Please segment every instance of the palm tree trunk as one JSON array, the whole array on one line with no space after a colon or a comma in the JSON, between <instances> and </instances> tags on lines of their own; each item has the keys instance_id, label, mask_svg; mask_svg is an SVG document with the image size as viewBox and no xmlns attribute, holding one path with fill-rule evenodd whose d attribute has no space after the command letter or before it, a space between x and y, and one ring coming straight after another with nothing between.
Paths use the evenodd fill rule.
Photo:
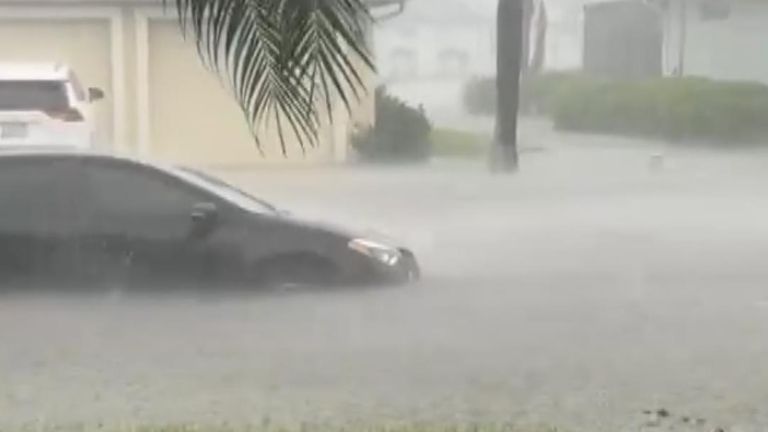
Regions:
<instances>
[{"instance_id":1,"label":"palm tree trunk","mask_svg":"<svg viewBox=\"0 0 768 432\"><path fill-rule=\"evenodd\" d=\"M679 56L677 70L677 76L681 77L685 76L686 68L686 59L688 24L688 5L687 0L680 1L680 29L679 52Z\"/></svg>"},{"instance_id":2,"label":"palm tree trunk","mask_svg":"<svg viewBox=\"0 0 768 432\"><path fill-rule=\"evenodd\" d=\"M504 171L515 171L518 167L517 133L520 96L520 82L524 41L524 0L499 0L497 15L497 112L492 160L492 168Z\"/></svg>"},{"instance_id":3,"label":"palm tree trunk","mask_svg":"<svg viewBox=\"0 0 768 432\"><path fill-rule=\"evenodd\" d=\"M548 16L545 1L542 0L539 7L537 26L537 31L535 36L534 49L534 53L531 59L530 71L532 76L539 74L543 71L546 59L547 49Z\"/></svg>"}]
</instances>

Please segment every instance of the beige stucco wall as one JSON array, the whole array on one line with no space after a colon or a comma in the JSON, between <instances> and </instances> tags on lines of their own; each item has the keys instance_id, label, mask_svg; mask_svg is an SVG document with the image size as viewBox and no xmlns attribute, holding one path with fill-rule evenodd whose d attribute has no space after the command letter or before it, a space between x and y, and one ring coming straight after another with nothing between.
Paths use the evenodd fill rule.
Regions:
<instances>
[{"instance_id":1,"label":"beige stucco wall","mask_svg":"<svg viewBox=\"0 0 768 432\"><path fill-rule=\"evenodd\" d=\"M138 154L139 140L139 132L138 127L140 114L138 95L137 59L136 26L136 19L131 9L122 9L120 13L120 18L123 24L120 38L123 54L122 58L124 97L122 101L124 105L124 121L126 125L123 132L122 141L125 147L117 150L133 155Z\"/></svg>"},{"instance_id":2,"label":"beige stucco wall","mask_svg":"<svg viewBox=\"0 0 768 432\"><path fill-rule=\"evenodd\" d=\"M194 163L225 164L240 164L273 162L317 162L330 161L332 157L332 139L327 128L322 131L318 146L302 151L288 125L284 124L284 135L288 152L287 157L282 154L276 125L272 123L257 130L264 155L258 151L251 131L245 118L224 78L219 76L203 64L192 41L183 38L176 22L163 19L152 19L149 26L149 103L151 152L158 157Z\"/></svg>"},{"instance_id":3,"label":"beige stucco wall","mask_svg":"<svg viewBox=\"0 0 768 432\"><path fill-rule=\"evenodd\" d=\"M284 133L287 155L283 154L280 138L274 120L258 126L255 130L261 144L261 152L257 149L253 134L229 87L226 77L218 76L203 64L192 41L184 39L173 15L150 15L147 27L147 65L149 150L152 157L193 164L240 166L259 164L287 164L294 165L341 162L347 160L351 153L349 136L356 125L370 125L373 121L373 89L360 89L361 100L353 102L353 113L349 113L338 98L334 98L334 124L330 124L325 111L321 109L321 128L316 145L301 147L287 122L283 122ZM375 83L374 72L360 68L368 83Z\"/></svg>"}]
</instances>

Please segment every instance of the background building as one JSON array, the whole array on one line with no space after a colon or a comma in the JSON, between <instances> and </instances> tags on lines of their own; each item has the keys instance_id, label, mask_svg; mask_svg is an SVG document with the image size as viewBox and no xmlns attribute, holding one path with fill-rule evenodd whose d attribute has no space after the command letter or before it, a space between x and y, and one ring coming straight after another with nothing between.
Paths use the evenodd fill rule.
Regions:
<instances>
[{"instance_id":1,"label":"background building","mask_svg":"<svg viewBox=\"0 0 768 432\"><path fill-rule=\"evenodd\" d=\"M485 10L477 10L462 0L410 0L403 14L381 23L375 35L375 49L379 65L380 82L387 83L448 79L463 79L469 76L487 74L495 68L495 27L489 24L492 20L492 15L488 15Z\"/></svg>"},{"instance_id":2,"label":"background building","mask_svg":"<svg viewBox=\"0 0 768 432\"><path fill-rule=\"evenodd\" d=\"M702 76L725 80L756 81L768 84L768 2L760 0L666 0L661 3L664 12L666 29L664 62L667 75L681 72L686 75Z\"/></svg>"},{"instance_id":3,"label":"background building","mask_svg":"<svg viewBox=\"0 0 768 432\"><path fill-rule=\"evenodd\" d=\"M669 76L676 75L699 76L727 80L768 82L768 2L760 0L546 0L550 17L547 63L548 69L580 69L585 66L584 58L587 53L584 47L586 22L585 8L595 10L643 8L643 19L648 22L655 21L648 14L655 14L661 26L661 67L663 74ZM614 28L616 44L637 29L630 25L619 25ZM636 58L647 57L648 53L630 49L625 53ZM613 57L616 63L629 63L633 61L621 55ZM647 59L647 63L655 69L659 59ZM605 48L595 47L599 51L608 52Z\"/></svg>"}]
</instances>

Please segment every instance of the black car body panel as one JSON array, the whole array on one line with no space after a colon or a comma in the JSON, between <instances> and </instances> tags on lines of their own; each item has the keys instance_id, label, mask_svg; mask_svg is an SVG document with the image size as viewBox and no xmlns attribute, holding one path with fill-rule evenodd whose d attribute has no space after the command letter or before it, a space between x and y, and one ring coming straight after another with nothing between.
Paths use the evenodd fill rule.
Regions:
<instances>
[{"instance_id":1,"label":"black car body panel","mask_svg":"<svg viewBox=\"0 0 768 432\"><path fill-rule=\"evenodd\" d=\"M264 273L272 273L279 268L285 280L302 273L306 283L314 282L307 269L324 269L322 284L346 285L408 282L419 275L418 265L412 253L402 248L402 258L396 264L387 264L353 250L348 246L357 236L344 230L287 216L273 207L225 183L190 170L162 167L128 159L90 154L43 152L0 153L0 288L31 285L147 287L196 286L211 289L237 284L251 286L265 281Z\"/></svg>"}]
</instances>

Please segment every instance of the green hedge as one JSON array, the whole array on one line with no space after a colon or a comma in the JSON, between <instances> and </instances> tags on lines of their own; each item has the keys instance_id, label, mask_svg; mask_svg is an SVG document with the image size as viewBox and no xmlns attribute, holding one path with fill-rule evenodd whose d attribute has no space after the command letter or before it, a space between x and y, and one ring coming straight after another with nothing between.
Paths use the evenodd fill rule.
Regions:
<instances>
[{"instance_id":1,"label":"green hedge","mask_svg":"<svg viewBox=\"0 0 768 432\"><path fill-rule=\"evenodd\" d=\"M550 116L559 130L661 138L680 141L689 140L725 143L768 143L768 86L756 83L715 81L701 78L666 78L644 81L607 81L573 73L560 73L531 78L524 85L521 94L521 110L523 114L536 113ZM492 115L495 108L495 84L492 79L474 80L466 86L464 99L467 110L475 114Z\"/></svg>"},{"instance_id":2,"label":"green hedge","mask_svg":"<svg viewBox=\"0 0 768 432\"><path fill-rule=\"evenodd\" d=\"M608 82L592 81L562 88L554 98L551 114L557 128L564 130L653 137L675 140L689 140L712 141L723 143L745 143L768 142L768 87L760 84L720 82L694 78L675 79L671 78L640 82Z\"/></svg>"},{"instance_id":3,"label":"green hedge","mask_svg":"<svg viewBox=\"0 0 768 432\"><path fill-rule=\"evenodd\" d=\"M524 79L521 86L521 114L544 114L550 111L554 96L558 94L563 86L569 86L588 79L578 74L569 72L552 72ZM465 111L471 114L488 116L495 115L497 90L495 78L486 78L471 79L465 86L463 92L463 103Z\"/></svg>"},{"instance_id":4,"label":"green hedge","mask_svg":"<svg viewBox=\"0 0 768 432\"><path fill-rule=\"evenodd\" d=\"M375 125L371 128L360 132L352 137L352 144L360 160L364 162L394 162L398 163L427 161L431 156L432 151L430 137L432 127L423 109L411 107L401 100L388 93L384 87L379 87L376 92L376 114Z\"/></svg>"}]
</instances>

